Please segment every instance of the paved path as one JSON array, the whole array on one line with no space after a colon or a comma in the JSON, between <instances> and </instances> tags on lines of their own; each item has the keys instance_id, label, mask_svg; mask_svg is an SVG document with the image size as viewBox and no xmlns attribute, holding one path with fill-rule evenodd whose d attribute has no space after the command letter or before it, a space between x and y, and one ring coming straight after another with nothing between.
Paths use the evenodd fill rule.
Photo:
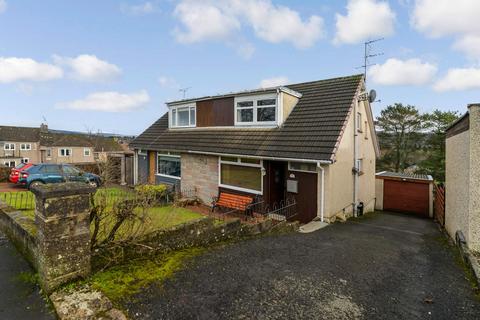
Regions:
<instances>
[{"instance_id":1,"label":"paved path","mask_svg":"<svg viewBox=\"0 0 480 320\"><path fill-rule=\"evenodd\" d=\"M474 294L471 284L466 278L456 253L431 221L390 214L377 214L372 216L333 225L309 234L295 234L257 239L220 248L199 257L162 287L152 286L124 305L133 319L480 319L480 301Z\"/></svg>"},{"instance_id":2,"label":"paved path","mask_svg":"<svg viewBox=\"0 0 480 320\"><path fill-rule=\"evenodd\" d=\"M32 270L24 259L0 232L0 319L5 320L31 320L56 319L52 313L41 295L37 286L28 281L28 279L32 273Z\"/></svg>"}]
</instances>

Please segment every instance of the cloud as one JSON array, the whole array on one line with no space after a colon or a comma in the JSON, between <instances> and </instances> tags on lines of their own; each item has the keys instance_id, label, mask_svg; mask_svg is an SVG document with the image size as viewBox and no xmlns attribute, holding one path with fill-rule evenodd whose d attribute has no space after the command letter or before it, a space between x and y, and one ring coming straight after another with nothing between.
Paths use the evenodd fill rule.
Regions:
<instances>
[{"instance_id":1,"label":"cloud","mask_svg":"<svg viewBox=\"0 0 480 320\"><path fill-rule=\"evenodd\" d=\"M177 5L174 11L174 16L180 21L183 26L183 30L177 29L175 33L177 41L184 43L193 43L208 40L223 40L228 38L234 30L240 30L240 22L234 14L228 12L212 2L208 1L202 1L184 0Z\"/></svg>"},{"instance_id":2,"label":"cloud","mask_svg":"<svg viewBox=\"0 0 480 320\"><path fill-rule=\"evenodd\" d=\"M2 13L6 11L7 7L7 2L4 0L0 0L0 13Z\"/></svg>"},{"instance_id":3,"label":"cloud","mask_svg":"<svg viewBox=\"0 0 480 320\"><path fill-rule=\"evenodd\" d=\"M453 2L450 0L416 0L411 19L411 24L415 29L431 38L437 38L449 36L454 36L456 39L453 45L453 48L462 52L471 58L480 59L480 23L477 22L480 15L480 1L476 0L457 0Z\"/></svg>"},{"instance_id":4,"label":"cloud","mask_svg":"<svg viewBox=\"0 0 480 320\"><path fill-rule=\"evenodd\" d=\"M160 76L158 79L159 85L164 88L177 89L181 88L180 87L176 80L170 77L164 76Z\"/></svg>"},{"instance_id":5,"label":"cloud","mask_svg":"<svg viewBox=\"0 0 480 320\"><path fill-rule=\"evenodd\" d=\"M289 79L287 77L283 76L278 76L280 77L276 77L264 79L260 82L260 88L267 88L281 86L285 85L289 83Z\"/></svg>"},{"instance_id":6,"label":"cloud","mask_svg":"<svg viewBox=\"0 0 480 320\"><path fill-rule=\"evenodd\" d=\"M121 69L117 66L106 61L100 59L93 55L82 54L74 58L67 57L63 57L55 55L54 60L56 64L68 67L70 71L69 75L74 79L82 81L93 82L107 82L119 77L121 74Z\"/></svg>"},{"instance_id":7,"label":"cloud","mask_svg":"<svg viewBox=\"0 0 480 320\"><path fill-rule=\"evenodd\" d=\"M40 63L30 58L4 57L0 57L0 83L10 83L18 81L47 81L61 78L63 77L63 73L62 69L55 65L44 63Z\"/></svg>"},{"instance_id":8,"label":"cloud","mask_svg":"<svg viewBox=\"0 0 480 320\"><path fill-rule=\"evenodd\" d=\"M191 43L212 40L218 40L228 41L245 26L251 27L257 37L268 42L275 43L285 42L293 44L296 48L306 48L311 46L323 36L323 19L315 14L303 21L299 13L285 6L272 4L270 0L191 0L183 0L175 7L174 16L181 22L182 28L177 28L175 32L177 40L182 43Z\"/></svg>"},{"instance_id":9,"label":"cloud","mask_svg":"<svg viewBox=\"0 0 480 320\"><path fill-rule=\"evenodd\" d=\"M453 45L453 48L459 51L464 53L467 56L473 59L480 59L480 35L466 35L456 40Z\"/></svg>"},{"instance_id":10,"label":"cloud","mask_svg":"<svg viewBox=\"0 0 480 320\"><path fill-rule=\"evenodd\" d=\"M436 82L433 87L435 91L457 91L473 89L480 89L480 68L454 68L448 70L447 74L441 79Z\"/></svg>"},{"instance_id":11,"label":"cloud","mask_svg":"<svg viewBox=\"0 0 480 320\"><path fill-rule=\"evenodd\" d=\"M58 108L66 109L94 111L113 112L124 112L133 111L141 108L151 100L146 90L140 90L142 91L126 94L112 91L104 92L99 92L93 93L82 99L57 104Z\"/></svg>"},{"instance_id":12,"label":"cloud","mask_svg":"<svg viewBox=\"0 0 480 320\"><path fill-rule=\"evenodd\" d=\"M122 4L120 8L122 12L126 14L139 15L143 15L147 14L152 13L155 11L155 6L150 2L146 2L141 4L136 5L132 5Z\"/></svg>"},{"instance_id":13,"label":"cloud","mask_svg":"<svg viewBox=\"0 0 480 320\"><path fill-rule=\"evenodd\" d=\"M401 60L392 58L387 60L384 64L372 66L368 71L368 75L372 80L375 83L382 85L423 85L432 81L437 71L437 66L427 62L423 62L419 59L415 59Z\"/></svg>"},{"instance_id":14,"label":"cloud","mask_svg":"<svg viewBox=\"0 0 480 320\"><path fill-rule=\"evenodd\" d=\"M343 43L352 44L358 43L374 37L382 37L394 34L394 26L396 15L390 7L388 2L373 0L349 0L347 7L347 15L336 14L336 34L334 39L334 43L339 44Z\"/></svg>"}]
</instances>

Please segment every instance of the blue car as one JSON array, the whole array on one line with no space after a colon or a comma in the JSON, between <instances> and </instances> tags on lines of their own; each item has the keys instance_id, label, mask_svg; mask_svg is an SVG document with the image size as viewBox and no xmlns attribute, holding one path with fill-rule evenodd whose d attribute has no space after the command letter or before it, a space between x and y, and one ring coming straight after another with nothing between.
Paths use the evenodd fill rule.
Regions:
<instances>
[{"instance_id":1,"label":"blue car","mask_svg":"<svg viewBox=\"0 0 480 320\"><path fill-rule=\"evenodd\" d=\"M101 186L101 178L97 175L85 172L72 165L66 164L39 164L31 167L26 170L20 172L18 183L24 185L29 189L34 185L52 183L58 183L70 181L79 182L84 182L92 186L97 187Z\"/></svg>"}]
</instances>

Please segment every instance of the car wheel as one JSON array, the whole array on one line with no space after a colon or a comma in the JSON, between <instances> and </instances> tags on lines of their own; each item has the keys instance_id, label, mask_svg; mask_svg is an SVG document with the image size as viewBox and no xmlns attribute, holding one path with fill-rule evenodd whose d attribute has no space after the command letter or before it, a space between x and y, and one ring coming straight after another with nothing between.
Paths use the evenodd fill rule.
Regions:
<instances>
[{"instance_id":1,"label":"car wheel","mask_svg":"<svg viewBox=\"0 0 480 320\"><path fill-rule=\"evenodd\" d=\"M88 186L89 185L96 188L99 186L98 182L94 180L92 180L88 182Z\"/></svg>"},{"instance_id":2,"label":"car wheel","mask_svg":"<svg viewBox=\"0 0 480 320\"><path fill-rule=\"evenodd\" d=\"M28 189L32 189L30 188L37 186L44 184L42 181L37 181L39 180L31 182Z\"/></svg>"}]
</instances>

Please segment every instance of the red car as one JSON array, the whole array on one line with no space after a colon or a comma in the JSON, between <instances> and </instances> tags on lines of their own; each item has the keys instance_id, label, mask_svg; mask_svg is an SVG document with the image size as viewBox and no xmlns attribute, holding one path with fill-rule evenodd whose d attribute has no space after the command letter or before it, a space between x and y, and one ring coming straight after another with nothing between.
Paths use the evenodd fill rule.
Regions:
<instances>
[{"instance_id":1,"label":"red car","mask_svg":"<svg viewBox=\"0 0 480 320\"><path fill-rule=\"evenodd\" d=\"M9 178L9 181L13 183L17 183L19 179L20 173L20 172L29 168L34 165L31 163L20 163L20 164L13 168L11 170Z\"/></svg>"}]
</instances>

